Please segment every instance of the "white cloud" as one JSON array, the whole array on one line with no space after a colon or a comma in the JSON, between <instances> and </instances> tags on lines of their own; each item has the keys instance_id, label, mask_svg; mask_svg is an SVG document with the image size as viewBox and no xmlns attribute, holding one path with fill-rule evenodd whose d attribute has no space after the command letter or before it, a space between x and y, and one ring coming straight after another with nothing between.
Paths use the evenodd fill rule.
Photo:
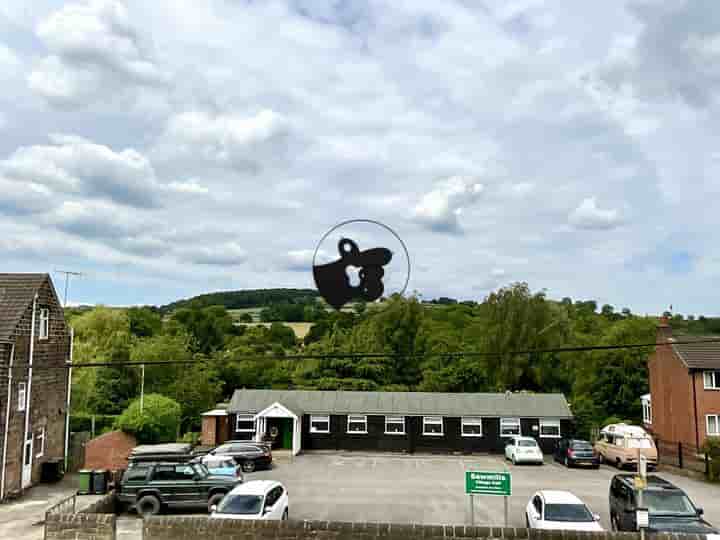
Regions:
<instances>
[{"instance_id":1,"label":"white cloud","mask_svg":"<svg viewBox=\"0 0 720 540\"><path fill-rule=\"evenodd\" d=\"M420 201L413 209L413 216L416 221L434 231L456 233L461 232L458 217L462 212L463 208L475 204L483 190L483 185L477 182L474 178L466 177L452 177L437 183L433 189L422 197Z\"/></svg>"},{"instance_id":2,"label":"white cloud","mask_svg":"<svg viewBox=\"0 0 720 540\"><path fill-rule=\"evenodd\" d=\"M198 245L179 248L176 251L178 258L183 261L200 265L223 266L233 266L242 264L247 261L248 254L241 246L234 242L228 242L223 244L207 246Z\"/></svg>"},{"instance_id":3,"label":"white cloud","mask_svg":"<svg viewBox=\"0 0 720 540\"><path fill-rule=\"evenodd\" d=\"M309 272L313 265L314 250L292 250L287 252L284 258L284 269L297 272ZM315 264L324 264L333 260L329 254L323 250L318 250L317 254L315 257Z\"/></svg>"},{"instance_id":4,"label":"white cloud","mask_svg":"<svg viewBox=\"0 0 720 540\"><path fill-rule=\"evenodd\" d=\"M31 89L55 105L64 106L77 106L96 100L104 100L122 90L146 86L154 87L166 85L169 81L169 76L158 64L153 56L151 44L132 24L125 4L115 0L88 0L83 2L66 5L43 20L37 26L36 32L51 54L43 60L28 77L28 83Z\"/></svg>"},{"instance_id":5,"label":"white cloud","mask_svg":"<svg viewBox=\"0 0 720 540\"><path fill-rule=\"evenodd\" d=\"M569 221L571 225L579 229L592 229L599 230L612 229L618 227L622 222L619 211L614 209L609 209L605 210L597 207L595 198L591 197L583 200L581 204L569 214Z\"/></svg>"},{"instance_id":6,"label":"white cloud","mask_svg":"<svg viewBox=\"0 0 720 540\"><path fill-rule=\"evenodd\" d=\"M0 161L0 171L10 178L39 184L59 193L84 195L93 198L102 198L126 205L140 207L153 207L159 204L158 187L152 165L146 157L135 149L113 150L106 146L73 135L50 135L53 145L36 145L19 148L5 160Z\"/></svg>"},{"instance_id":7,"label":"white cloud","mask_svg":"<svg viewBox=\"0 0 720 540\"><path fill-rule=\"evenodd\" d=\"M183 182L172 182L168 184L168 188L174 191L179 193L198 194L209 194L209 189L201 184L197 181L193 179Z\"/></svg>"}]
</instances>

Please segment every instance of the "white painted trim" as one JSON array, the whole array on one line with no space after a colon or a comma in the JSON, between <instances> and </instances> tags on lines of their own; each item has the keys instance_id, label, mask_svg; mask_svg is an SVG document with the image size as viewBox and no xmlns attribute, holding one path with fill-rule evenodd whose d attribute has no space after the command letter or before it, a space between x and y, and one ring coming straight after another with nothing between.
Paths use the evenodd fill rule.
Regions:
<instances>
[{"instance_id":1,"label":"white painted trim","mask_svg":"<svg viewBox=\"0 0 720 540\"><path fill-rule=\"evenodd\" d=\"M385 428L384 435L406 435L406 419L404 416L394 415L384 415L385 424ZM388 422L388 418L397 419L401 419L403 427L402 431L398 432L398 431L387 431ZM393 424L398 424L401 422L395 421L389 423Z\"/></svg>"},{"instance_id":2,"label":"white painted trim","mask_svg":"<svg viewBox=\"0 0 720 540\"><path fill-rule=\"evenodd\" d=\"M69 456L68 457L69 447L70 425L71 391L72 389L72 365L74 350L74 328L70 327L70 332L69 368L67 375L68 376L66 397L67 397L66 407L65 430L64 461L64 471L67 472Z\"/></svg>"},{"instance_id":3,"label":"white painted trim","mask_svg":"<svg viewBox=\"0 0 720 540\"><path fill-rule=\"evenodd\" d=\"M297 420L298 416L286 407L279 402L276 402L271 405L265 409L257 413L255 416L256 419L260 417L266 417L289 418L293 418ZM269 413L276 408L281 410L282 415L278 415L268 416Z\"/></svg>"},{"instance_id":4,"label":"white painted trim","mask_svg":"<svg viewBox=\"0 0 720 540\"><path fill-rule=\"evenodd\" d=\"M422 436L434 436L439 437L444 436L444 417L436 415L431 415L427 416L422 416ZM439 424L442 430L438 433L434 432L426 432L425 428L426 424L431 425L438 425L438 422L425 422L429 418L440 418Z\"/></svg>"},{"instance_id":5,"label":"white painted trim","mask_svg":"<svg viewBox=\"0 0 720 540\"><path fill-rule=\"evenodd\" d=\"M479 438L483 437L483 426L482 417L474 416L469 416L465 417L461 417L461 421L460 430L461 437ZM480 434L468 433L464 433L463 429L466 423L466 419L474 419L466 425L480 425ZM476 418L480 422L474 421Z\"/></svg>"},{"instance_id":6,"label":"white painted trim","mask_svg":"<svg viewBox=\"0 0 720 540\"><path fill-rule=\"evenodd\" d=\"M347 419L346 434L368 434L367 427L367 415L351 414L347 414ZM351 421L350 420L351 417L358 418L362 417L364 419L365 429L364 431L350 431L350 425ZM356 421L352 423L359 423Z\"/></svg>"},{"instance_id":7,"label":"white painted trim","mask_svg":"<svg viewBox=\"0 0 720 540\"><path fill-rule=\"evenodd\" d=\"M310 425L309 432L312 434L330 434L330 415L310 415ZM327 421L328 426L328 430L317 430L313 428L313 421L322 422Z\"/></svg>"},{"instance_id":8,"label":"white painted trim","mask_svg":"<svg viewBox=\"0 0 720 540\"><path fill-rule=\"evenodd\" d=\"M15 344L13 343L11 347L8 374L8 390L6 411L5 430L3 441L3 459L0 484L0 501L4 500L5 494L5 483L7 458L8 436L12 396L12 378L15 349Z\"/></svg>"},{"instance_id":9,"label":"white painted trim","mask_svg":"<svg viewBox=\"0 0 720 540\"><path fill-rule=\"evenodd\" d=\"M706 418L706 436L716 436L720 435L720 415L716 414L709 414L705 416ZM710 432L709 425L709 418L714 416L715 420L715 426L717 431L713 432Z\"/></svg>"},{"instance_id":10,"label":"white painted trim","mask_svg":"<svg viewBox=\"0 0 720 540\"><path fill-rule=\"evenodd\" d=\"M25 412L25 422L22 459L21 476L21 488L24 489L32 484L32 478L27 485L23 485L22 479L24 475L23 472L25 468L25 454L26 442L28 438L30 417L31 412L30 408L31 400L32 378L34 352L35 330L37 303L39 296L36 292L33 301L31 324L31 330L28 369L28 375L27 398ZM32 443L31 446L31 452L30 467L32 471Z\"/></svg>"},{"instance_id":11,"label":"white painted trim","mask_svg":"<svg viewBox=\"0 0 720 540\"><path fill-rule=\"evenodd\" d=\"M562 438L561 431L561 425L559 419L539 419L538 433L540 438L557 439ZM557 426L558 430L558 435L542 435L542 428L544 423L547 426Z\"/></svg>"}]
</instances>

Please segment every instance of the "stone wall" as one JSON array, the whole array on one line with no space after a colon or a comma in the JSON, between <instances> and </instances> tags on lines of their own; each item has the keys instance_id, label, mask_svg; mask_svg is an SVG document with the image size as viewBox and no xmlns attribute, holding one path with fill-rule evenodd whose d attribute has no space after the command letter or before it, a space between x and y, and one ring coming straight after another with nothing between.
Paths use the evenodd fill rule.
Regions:
<instances>
[{"instance_id":1,"label":"stone wall","mask_svg":"<svg viewBox=\"0 0 720 540\"><path fill-rule=\"evenodd\" d=\"M114 514L94 514L78 513L76 514L54 514L46 516L45 529L45 538L49 540L115 540L116 518Z\"/></svg>"},{"instance_id":2,"label":"stone wall","mask_svg":"<svg viewBox=\"0 0 720 540\"><path fill-rule=\"evenodd\" d=\"M91 514L115 514L118 509L117 499L114 491L112 492L103 497L103 498L79 510L78 513ZM78 503L82 503L82 497L78 498Z\"/></svg>"}]
</instances>

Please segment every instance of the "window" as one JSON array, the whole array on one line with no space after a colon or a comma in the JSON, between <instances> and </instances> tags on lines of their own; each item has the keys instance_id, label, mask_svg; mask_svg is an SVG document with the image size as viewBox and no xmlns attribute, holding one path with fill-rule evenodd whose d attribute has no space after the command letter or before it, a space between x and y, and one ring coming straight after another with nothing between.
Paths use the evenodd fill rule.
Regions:
<instances>
[{"instance_id":1,"label":"window","mask_svg":"<svg viewBox=\"0 0 720 540\"><path fill-rule=\"evenodd\" d=\"M249 433L255 432L255 422L253 416L249 415L238 415L236 418L236 432Z\"/></svg>"},{"instance_id":2,"label":"window","mask_svg":"<svg viewBox=\"0 0 720 540\"><path fill-rule=\"evenodd\" d=\"M537 513L540 518L542 518L542 508L543 506L542 501L539 496L535 496L533 499L533 506Z\"/></svg>"},{"instance_id":3,"label":"window","mask_svg":"<svg viewBox=\"0 0 720 540\"><path fill-rule=\"evenodd\" d=\"M464 437L482 437L482 419L479 417L462 417L461 422L461 435Z\"/></svg>"},{"instance_id":4,"label":"window","mask_svg":"<svg viewBox=\"0 0 720 540\"><path fill-rule=\"evenodd\" d=\"M348 422L347 433L358 433L363 434L367 433L367 417L363 415L348 415Z\"/></svg>"},{"instance_id":5,"label":"window","mask_svg":"<svg viewBox=\"0 0 720 540\"><path fill-rule=\"evenodd\" d=\"M405 416L385 416L385 433L388 434L405 435Z\"/></svg>"},{"instance_id":6,"label":"window","mask_svg":"<svg viewBox=\"0 0 720 540\"><path fill-rule=\"evenodd\" d=\"M123 482L128 481L145 481L149 467L144 465L140 466L134 466L130 468L124 473L123 478Z\"/></svg>"},{"instance_id":7,"label":"window","mask_svg":"<svg viewBox=\"0 0 720 540\"><path fill-rule=\"evenodd\" d=\"M645 401L643 399L642 405L643 423L648 424L652 424L652 409L651 402Z\"/></svg>"},{"instance_id":8,"label":"window","mask_svg":"<svg viewBox=\"0 0 720 540\"><path fill-rule=\"evenodd\" d=\"M707 389L720 390L720 371L703 371L704 383L704 388Z\"/></svg>"},{"instance_id":9,"label":"window","mask_svg":"<svg viewBox=\"0 0 720 540\"><path fill-rule=\"evenodd\" d=\"M520 435L520 422L519 418L500 418L500 437L506 437Z\"/></svg>"},{"instance_id":10,"label":"window","mask_svg":"<svg viewBox=\"0 0 720 540\"><path fill-rule=\"evenodd\" d=\"M160 465L156 467L154 477L153 475L153 480L160 481L171 481L190 480L194 480L195 474L194 468L189 465L185 464L183 465Z\"/></svg>"},{"instance_id":11,"label":"window","mask_svg":"<svg viewBox=\"0 0 720 540\"><path fill-rule=\"evenodd\" d=\"M39 339L43 340L48 338L49 334L49 310L44 308L40 309L39 324Z\"/></svg>"},{"instance_id":12,"label":"window","mask_svg":"<svg viewBox=\"0 0 720 540\"><path fill-rule=\"evenodd\" d=\"M423 435L436 436L443 436L443 417L439 416L429 416L427 417L423 417Z\"/></svg>"},{"instance_id":13,"label":"window","mask_svg":"<svg viewBox=\"0 0 720 540\"><path fill-rule=\"evenodd\" d=\"M25 411L26 407L26 382L18 382L18 411Z\"/></svg>"},{"instance_id":14,"label":"window","mask_svg":"<svg viewBox=\"0 0 720 540\"><path fill-rule=\"evenodd\" d=\"M615 435L614 438L614 442L615 446L622 447L626 446L625 445L625 441L624 436L620 435Z\"/></svg>"},{"instance_id":15,"label":"window","mask_svg":"<svg viewBox=\"0 0 720 540\"><path fill-rule=\"evenodd\" d=\"M311 416L310 421L310 433L323 433L325 434L330 433L330 416Z\"/></svg>"},{"instance_id":16,"label":"window","mask_svg":"<svg viewBox=\"0 0 720 540\"><path fill-rule=\"evenodd\" d=\"M544 419L540 419L540 437L545 438L560 438L560 420Z\"/></svg>"},{"instance_id":17,"label":"window","mask_svg":"<svg viewBox=\"0 0 720 540\"><path fill-rule=\"evenodd\" d=\"M283 488L278 486L274 488L266 495L265 506L266 508L274 505L282 497L283 493Z\"/></svg>"},{"instance_id":18,"label":"window","mask_svg":"<svg viewBox=\"0 0 720 540\"><path fill-rule=\"evenodd\" d=\"M720 420L719 415L706 415L706 420L707 436L716 436L720 435Z\"/></svg>"},{"instance_id":19,"label":"window","mask_svg":"<svg viewBox=\"0 0 720 540\"><path fill-rule=\"evenodd\" d=\"M36 457L41 457L44 455L45 437L45 427L42 427L40 431L36 436L35 446L37 450Z\"/></svg>"}]
</instances>

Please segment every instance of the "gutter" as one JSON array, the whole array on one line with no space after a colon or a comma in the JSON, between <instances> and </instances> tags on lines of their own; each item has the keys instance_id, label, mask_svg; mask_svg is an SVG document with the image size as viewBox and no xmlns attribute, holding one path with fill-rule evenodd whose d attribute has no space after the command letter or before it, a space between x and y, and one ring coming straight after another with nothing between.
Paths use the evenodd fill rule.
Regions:
<instances>
[{"instance_id":1,"label":"gutter","mask_svg":"<svg viewBox=\"0 0 720 540\"><path fill-rule=\"evenodd\" d=\"M3 458L0 485L0 501L4 500L5 494L5 487L8 440L9 424L11 407L13 362L14 364L15 345L12 343L9 363L8 376L8 384L7 401L4 433L3 442Z\"/></svg>"},{"instance_id":2,"label":"gutter","mask_svg":"<svg viewBox=\"0 0 720 540\"><path fill-rule=\"evenodd\" d=\"M31 410L31 399L33 364L34 352L35 330L37 303L39 295L36 293L33 299L33 304L31 322L31 330L28 369L28 381L26 399L24 437L22 443L23 450L21 471L24 466L26 443L28 438ZM32 466L33 456L31 454L30 458L31 468ZM22 485L22 471L21 474L21 489L25 489ZM30 453L34 453L34 448Z\"/></svg>"},{"instance_id":3,"label":"gutter","mask_svg":"<svg viewBox=\"0 0 720 540\"><path fill-rule=\"evenodd\" d=\"M65 441L64 464L64 472L67 472L68 466L68 458L70 429L70 417L71 395L72 373L72 367L74 344L74 328L70 328L70 341L69 362L67 386L67 393L66 391L67 399L66 408L65 431Z\"/></svg>"},{"instance_id":4,"label":"gutter","mask_svg":"<svg viewBox=\"0 0 720 540\"><path fill-rule=\"evenodd\" d=\"M699 437L698 414L697 405L696 382L696 371L690 370L691 378L692 376L693 396L694 413L695 427L695 431L696 449L699 453L700 450L699 443Z\"/></svg>"}]
</instances>

